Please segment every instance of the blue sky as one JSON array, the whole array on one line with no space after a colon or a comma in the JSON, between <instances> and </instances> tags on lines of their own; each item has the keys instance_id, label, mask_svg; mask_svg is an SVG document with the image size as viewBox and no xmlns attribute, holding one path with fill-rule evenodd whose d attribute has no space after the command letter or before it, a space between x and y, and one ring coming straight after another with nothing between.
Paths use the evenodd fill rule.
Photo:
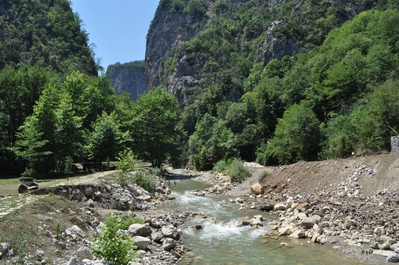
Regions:
<instances>
[{"instance_id":1,"label":"blue sky","mask_svg":"<svg viewBox=\"0 0 399 265\"><path fill-rule=\"evenodd\" d=\"M94 50L97 58L101 58L101 65L106 69L111 64L118 62L122 63L145 59L145 54L146 36L151 22L154 16L159 0L71 0L73 11L78 13L83 21L83 27L89 34L89 44L93 43L97 46Z\"/></svg>"}]
</instances>

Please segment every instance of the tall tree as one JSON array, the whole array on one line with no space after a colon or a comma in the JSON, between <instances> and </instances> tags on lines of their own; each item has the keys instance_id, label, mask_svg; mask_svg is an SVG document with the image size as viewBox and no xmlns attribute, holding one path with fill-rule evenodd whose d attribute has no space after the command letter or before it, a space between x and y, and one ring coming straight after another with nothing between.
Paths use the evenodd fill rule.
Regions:
<instances>
[{"instance_id":1,"label":"tall tree","mask_svg":"<svg viewBox=\"0 0 399 265\"><path fill-rule=\"evenodd\" d=\"M150 162L153 167L160 167L163 162L169 157L174 155L177 150L177 146L175 143L175 138L179 135L180 131L178 128L179 118L179 106L176 98L168 94L164 89L158 88L155 90L151 90L147 93L139 97L135 106L135 115L132 127L132 135L134 151L139 157Z\"/></svg>"},{"instance_id":2,"label":"tall tree","mask_svg":"<svg viewBox=\"0 0 399 265\"><path fill-rule=\"evenodd\" d=\"M92 132L88 136L86 149L87 149L89 159L99 162L103 161L109 158L111 159L116 157L118 153L124 149L124 144L127 139L127 134L121 132L117 119L115 111L108 115L105 111L97 119L92 125Z\"/></svg>"}]
</instances>

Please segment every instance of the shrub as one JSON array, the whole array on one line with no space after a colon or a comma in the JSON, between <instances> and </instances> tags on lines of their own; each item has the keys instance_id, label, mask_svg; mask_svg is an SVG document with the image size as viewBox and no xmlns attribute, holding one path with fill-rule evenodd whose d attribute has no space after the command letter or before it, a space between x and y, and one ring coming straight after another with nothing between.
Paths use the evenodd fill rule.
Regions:
<instances>
[{"instance_id":1,"label":"shrub","mask_svg":"<svg viewBox=\"0 0 399 265\"><path fill-rule=\"evenodd\" d=\"M123 212L117 215L120 219L120 225L121 223L120 229L124 230L128 230L130 225L136 223L140 224L144 224L144 220L140 218L136 217L134 213L130 211L126 212Z\"/></svg>"},{"instance_id":2,"label":"shrub","mask_svg":"<svg viewBox=\"0 0 399 265\"><path fill-rule=\"evenodd\" d=\"M134 156L132 151L130 150L125 150L121 152L120 152L118 157L119 163L117 164L117 168L120 172L117 182L123 187L126 187L128 183L127 182L127 173L134 170Z\"/></svg>"},{"instance_id":3,"label":"shrub","mask_svg":"<svg viewBox=\"0 0 399 265\"><path fill-rule=\"evenodd\" d=\"M228 167L228 164L225 162L227 161L221 160L219 161L214 165L213 170L214 170L220 173L226 171Z\"/></svg>"},{"instance_id":4,"label":"shrub","mask_svg":"<svg viewBox=\"0 0 399 265\"><path fill-rule=\"evenodd\" d=\"M102 232L98 237L94 239L93 253L95 256L100 258L115 265L124 265L131 261L133 261L137 251L134 250L134 242L127 233L121 233L119 232L124 226L122 218L112 213L107 216L106 220L105 225L102 226Z\"/></svg>"},{"instance_id":5,"label":"shrub","mask_svg":"<svg viewBox=\"0 0 399 265\"><path fill-rule=\"evenodd\" d=\"M245 167L243 161L242 161L239 159L234 159L230 165L228 171L228 175L231 177L232 181L239 181L244 179L250 176L251 174L249 170Z\"/></svg>"},{"instance_id":6,"label":"shrub","mask_svg":"<svg viewBox=\"0 0 399 265\"><path fill-rule=\"evenodd\" d=\"M156 189L156 176L151 174L148 174L144 172L140 171L137 172L136 171L133 177L133 182L147 191L153 194L155 193Z\"/></svg>"},{"instance_id":7,"label":"shrub","mask_svg":"<svg viewBox=\"0 0 399 265\"><path fill-rule=\"evenodd\" d=\"M266 169L265 171L263 171L259 177L259 181L261 182L269 173Z\"/></svg>"}]
</instances>

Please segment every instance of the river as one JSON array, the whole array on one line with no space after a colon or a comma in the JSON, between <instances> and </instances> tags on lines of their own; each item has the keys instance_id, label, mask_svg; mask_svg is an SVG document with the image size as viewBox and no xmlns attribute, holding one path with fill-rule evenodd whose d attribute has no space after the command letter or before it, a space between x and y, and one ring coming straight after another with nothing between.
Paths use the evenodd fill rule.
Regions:
<instances>
[{"instance_id":1,"label":"river","mask_svg":"<svg viewBox=\"0 0 399 265\"><path fill-rule=\"evenodd\" d=\"M182 240L187 248L195 254L183 260L182 264L203 265L209 264L240 265L257 265L261 264L280 265L347 265L366 264L360 261L354 260L340 254L330 246L310 243L303 239L299 240L286 237L281 237L274 239L270 236L265 238L263 234L271 234L270 225L274 222L273 217L265 212L254 210L239 211L239 204L228 202L228 197L224 195L194 196L194 190L209 188L207 184L190 180L178 180L176 187L172 187L172 195L176 197L167 207L180 212L198 212L202 214L186 222L182 228L183 232ZM263 228L253 229L249 226L237 226L243 218L261 214L265 220ZM194 225L200 225L203 229L194 229Z\"/></svg>"}]
</instances>

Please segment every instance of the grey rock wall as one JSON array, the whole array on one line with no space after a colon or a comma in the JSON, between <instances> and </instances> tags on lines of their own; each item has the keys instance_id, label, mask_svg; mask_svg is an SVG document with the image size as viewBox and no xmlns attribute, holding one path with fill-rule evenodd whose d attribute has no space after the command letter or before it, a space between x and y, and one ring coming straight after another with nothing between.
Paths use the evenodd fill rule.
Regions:
<instances>
[{"instance_id":1,"label":"grey rock wall","mask_svg":"<svg viewBox=\"0 0 399 265\"><path fill-rule=\"evenodd\" d=\"M391 139L391 153L394 154L399 154L399 135L395 136L392 136Z\"/></svg>"},{"instance_id":2,"label":"grey rock wall","mask_svg":"<svg viewBox=\"0 0 399 265\"><path fill-rule=\"evenodd\" d=\"M123 64L117 63L108 67L107 72L109 75L109 79L112 86L117 94L120 94L124 91L130 93L131 99L136 100L138 96L146 91L148 87L146 78L145 69L145 62L141 61L132 62Z\"/></svg>"}]
</instances>

